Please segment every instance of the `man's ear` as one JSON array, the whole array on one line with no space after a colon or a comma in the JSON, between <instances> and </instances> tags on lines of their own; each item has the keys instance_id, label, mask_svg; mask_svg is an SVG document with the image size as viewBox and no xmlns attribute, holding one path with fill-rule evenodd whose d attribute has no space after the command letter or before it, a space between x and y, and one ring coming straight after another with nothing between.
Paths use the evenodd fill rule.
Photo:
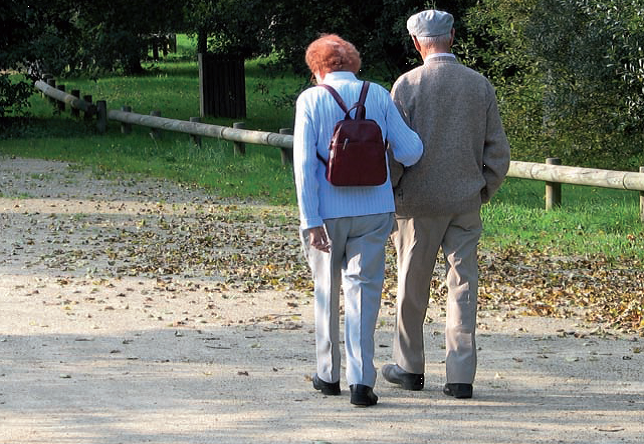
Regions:
<instances>
[{"instance_id":1,"label":"man's ear","mask_svg":"<svg viewBox=\"0 0 644 444\"><path fill-rule=\"evenodd\" d=\"M412 38L414 43L415 49L419 52L421 52L421 47L416 36L414 35L412 35Z\"/></svg>"}]
</instances>

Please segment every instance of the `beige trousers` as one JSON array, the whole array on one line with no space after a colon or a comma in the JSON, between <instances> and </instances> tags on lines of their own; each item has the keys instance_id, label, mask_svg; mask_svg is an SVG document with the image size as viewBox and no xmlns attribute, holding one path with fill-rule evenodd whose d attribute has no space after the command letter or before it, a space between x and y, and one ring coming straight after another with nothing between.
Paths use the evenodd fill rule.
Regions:
<instances>
[{"instance_id":1,"label":"beige trousers","mask_svg":"<svg viewBox=\"0 0 644 444\"><path fill-rule=\"evenodd\" d=\"M475 336L478 282L477 247L482 229L479 211L472 213L448 216L405 218L397 218L397 230L392 234L398 257L398 283L397 322L394 343L394 360L401 368L410 373L424 373L425 365L423 326L429 299L430 284L439 248L443 250L446 262L446 281L448 292L445 334L446 346L446 370L448 383L473 383L477 364Z\"/></svg>"}]
</instances>

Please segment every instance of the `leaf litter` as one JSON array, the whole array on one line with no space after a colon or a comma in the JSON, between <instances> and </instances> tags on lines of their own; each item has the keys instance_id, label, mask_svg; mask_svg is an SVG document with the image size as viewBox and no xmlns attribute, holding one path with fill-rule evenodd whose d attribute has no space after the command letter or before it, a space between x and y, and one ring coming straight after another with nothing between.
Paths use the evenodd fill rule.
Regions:
<instances>
[{"instance_id":1,"label":"leaf litter","mask_svg":"<svg viewBox=\"0 0 644 444\"><path fill-rule=\"evenodd\" d=\"M132 204L99 200L86 203L102 210L94 213L90 210L68 215L57 209L48 214L29 210L29 205L20 202L9 210L22 217L20 233L3 252L8 256L25 255L24 268L43 267L69 274L57 278L61 288L70 285L72 274L81 272L97 286L110 286L110 279L125 277L156 278L156 288L165 292L188 291L219 292L224 299L232 292L251 293L267 290L283 292L290 309L297 308L301 295L312 295L312 280L300 246L296 209L289 207L264 207L241 203L210 204L200 195L202 202L166 203L139 191L136 198L141 202L134 213ZM617 263L600 256L588 257L559 257L531 249L508 248L494 251L486 250L483 243L479 256L479 305L482 309L502 312L504 317L539 316L567 318L578 317L607 329L644 335L644 266L638 259L624 258ZM395 305L396 281L395 252L390 242L387 248L387 266L383 297L383 304L391 308ZM445 307L444 264L440 256L431 283L431 302ZM51 247L38 253L39 236L46 238ZM67 302L67 310L74 311L69 299L53 303ZM103 310L114 310L116 306L106 304ZM127 294L122 293L117 296L125 301ZM296 321L289 328L300 328ZM175 281L183 277L183 286Z\"/></svg>"},{"instance_id":2,"label":"leaf litter","mask_svg":"<svg viewBox=\"0 0 644 444\"><path fill-rule=\"evenodd\" d=\"M113 226L92 244L94 248L57 249L51 254L41 256L40 261L45 265L69 271L82 259L103 264L107 273L113 276L155 276L159 287L171 292L177 290L172 287L172 277L210 276L214 278L213 288L223 292L233 290L249 293L266 290L282 291L287 295L297 292L312 293L310 273L303 256L298 235L297 218L292 210L264 208L254 211L242 205L201 206L194 214L165 215L160 208L157 215L148 215L134 223ZM510 310L512 316L543 316L567 318L582 315L585 320L627 333L644 334L644 270L640 261L625 259L620 264L613 264L601 257L574 258L549 256L536 251L519 251L509 248L502 251L481 251L479 260L480 267L479 304L482 310ZM384 298L385 304L396 301L395 251L389 243ZM440 260L431 283L431 298L443 306L446 294ZM288 306L297 307L297 302L290 301Z\"/></svg>"}]
</instances>

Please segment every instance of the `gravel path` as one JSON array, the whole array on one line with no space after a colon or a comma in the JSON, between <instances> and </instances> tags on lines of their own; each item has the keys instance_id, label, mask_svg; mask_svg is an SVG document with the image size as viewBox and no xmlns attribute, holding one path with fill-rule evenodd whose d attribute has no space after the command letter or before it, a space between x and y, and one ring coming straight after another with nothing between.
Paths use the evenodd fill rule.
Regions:
<instances>
[{"instance_id":1,"label":"gravel path","mask_svg":"<svg viewBox=\"0 0 644 444\"><path fill-rule=\"evenodd\" d=\"M473 400L453 400L440 393L444 379L443 316L438 308L432 309L426 331L427 354L426 387L423 392L405 392L379 378L375 390L381 400L375 408L362 409L350 407L346 384L340 397L325 397L312 390L309 376L315 366L312 300L303 283L294 282L293 274L301 273L294 210L220 201L200 190L137 177L98 177L87 170L64 163L0 157L0 442L5 444L52 443L430 443L644 443L644 338L613 334L577 319L515 316L499 309L479 313L479 368ZM384 303L377 335L376 366L390 362L394 308ZM254 235L270 243L275 261L264 258L251 268L242 258L253 254ZM270 290L262 289L268 272L276 276ZM198 231L200 245L189 244Z\"/></svg>"}]
</instances>

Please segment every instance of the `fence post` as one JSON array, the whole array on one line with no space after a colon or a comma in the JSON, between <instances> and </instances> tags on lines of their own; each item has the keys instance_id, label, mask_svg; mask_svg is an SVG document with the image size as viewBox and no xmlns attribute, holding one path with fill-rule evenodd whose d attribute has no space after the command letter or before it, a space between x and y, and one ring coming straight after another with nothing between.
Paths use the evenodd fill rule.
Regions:
<instances>
[{"instance_id":1,"label":"fence post","mask_svg":"<svg viewBox=\"0 0 644 444\"><path fill-rule=\"evenodd\" d=\"M551 210L556 207L560 207L562 199L561 188L561 183L553 182L546 182L546 186L545 205L546 210ZM551 165L561 165L561 160L558 158L546 158L546 164Z\"/></svg>"},{"instance_id":2,"label":"fence post","mask_svg":"<svg viewBox=\"0 0 644 444\"><path fill-rule=\"evenodd\" d=\"M83 100L89 104L92 104L92 95L84 95L83 98ZM90 120L92 116L92 113L88 111L87 113L86 111L84 116L86 120ZM89 107L88 110L90 109Z\"/></svg>"},{"instance_id":3,"label":"fence post","mask_svg":"<svg viewBox=\"0 0 644 444\"><path fill-rule=\"evenodd\" d=\"M201 137L193 134L189 136L192 142L192 143L198 147L201 147ZM190 122L194 122L198 123L202 121L201 120L200 117L190 117L189 120Z\"/></svg>"},{"instance_id":4,"label":"fence post","mask_svg":"<svg viewBox=\"0 0 644 444\"><path fill-rule=\"evenodd\" d=\"M50 87L55 88L56 86L56 80L52 77L48 78L47 78L46 82ZM53 104L55 104L56 101L57 100L50 96L49 99L49 101Z\"/></svg>"},{"instance_id":5,"label":"fence post","mask_svg":"<svg viewBox=\"0 0 644 444\"><path fill-rule=\"evenodd\" d=\"M98 100L97 103L97 130L99 134L103 134L106 132L107 124L107 106L105 100Z\"/></svg>"},{"instance_id":6,"label":"fence post","mask_svg":"<svg viewBox=\"0 0 644 444\"><path fill-rule=\"evenodd\" d=\"M80 117L80 110L71 106L71 115L74 117ZM76 89L73 89L70 94L77 98L80 98L80 90Z\"/></svg>"},{"instance_id":7,"label":"fence post","mask_svg":"<svg viewBox=\"0 0 644 444\"><path fill-rule=\"evenodd\" d=\"M643 222L644 224L644 191L640 191L640 216L641 222ZM639 172L644 174L644 167L640 166L639 171Z\"/></svg>"},{"instance_id":8,"label":"fence post","mask_svg":"<svg viewBox=\"0 0 644 444\"><path fill-rule=\"evenodd\" d=\"M64 112L65 110L65 102L63 101L57 101L58 109L60 112ZM57 89L65 93L66 89L65 85L57 85Z\"/></svg>"},{"instance_id":9,"label":"fence post","mask_svg":"<svg viewBox=\"0 0 644 444\"><path fill-rule=\"evenodd\" d=\"M282 147L281 149L280 147L281 153L281 161L282 165L292 164L293 162L293 153L292 149ZM292 135L294 130L286 128L283 128L279 129L279 134Z\"/></svg>"},{"instance_id":10,"label":"fence post","mask_svg":"<svg viewBox=\"0 0 644 444\"><path fill-rule=\"evenodd\" d=\"M150 136L155 140L160 138L161 136L161 132L159 129L155 128L151 128L150 132ZM152 116L159 117L161 116L161 111L159 110L154 110L150 112L151 117Z\"/></svg>"},{"instance_id":11,"label":"fence post","mask_svg":"<svg viewBox=\"0 0 644 444\"><path fill-rule=\"evenodd\" d=\"M124 134L130 134L132 130L132 126L128 123L122 122L121 125L121 133ZM126 112L131 112L132 108L129 106L121 106L121 111Z\"/></svg>"},{"instance_id":12,"label":"fence post","mask_svg":"<svg viewBox=\"0 0 644 444\"><path fill-rule=\"evenodd\" d=\"M241 142L233 142L234 150L234 154L236 155L240 155L244 156L245 154L245 143ZM238 129L245 129L245 123L243 122L236 122L234 123L233 124L233 128Z\"/></svg>"}]
</instances>

